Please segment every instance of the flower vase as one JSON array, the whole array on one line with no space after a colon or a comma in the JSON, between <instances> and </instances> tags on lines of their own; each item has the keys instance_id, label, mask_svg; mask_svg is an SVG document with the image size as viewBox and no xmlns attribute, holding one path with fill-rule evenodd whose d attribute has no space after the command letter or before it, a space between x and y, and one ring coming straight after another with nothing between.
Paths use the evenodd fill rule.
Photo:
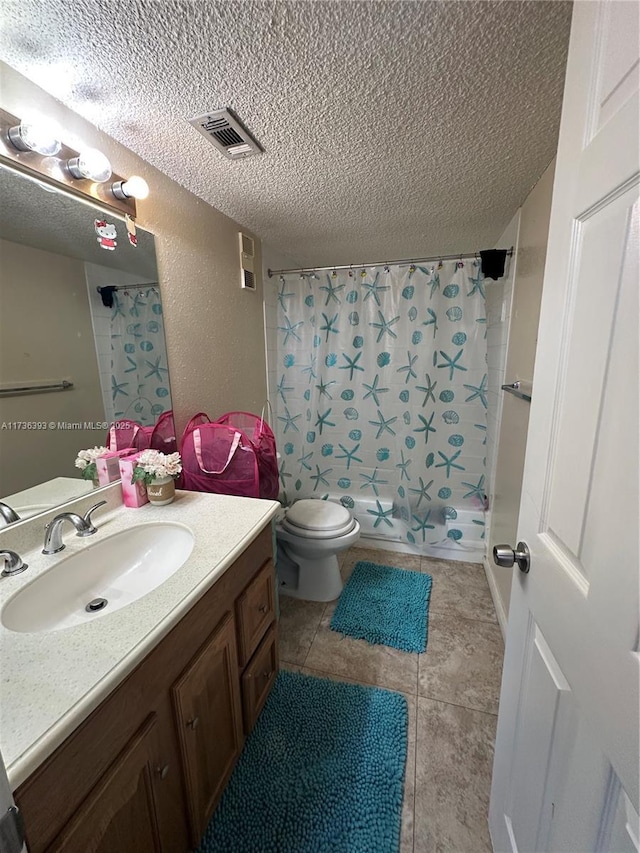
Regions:
<instances>
[{"instance_id":1,"label":"flower vase","mask_svg":"<svg viewBox=\"0 0 640 853\"><path fill-rule=\"evenodd\" d=\"M175 479L171 476L154 479L146 488L148 497L150 502L157 505L163 505L171 503L175 497Z\"/></svg>"}]
</instances>

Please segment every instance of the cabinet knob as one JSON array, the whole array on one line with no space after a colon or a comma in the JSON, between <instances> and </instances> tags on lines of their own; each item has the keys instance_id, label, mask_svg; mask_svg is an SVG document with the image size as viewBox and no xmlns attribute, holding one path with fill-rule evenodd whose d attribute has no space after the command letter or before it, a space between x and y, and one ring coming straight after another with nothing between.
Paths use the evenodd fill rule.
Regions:
<instances>
[{"instance_id":1,"label":"cabinet knob","mask_svg":"<svg viewBox=\"0 0 640 853\"><path fill-rule=\"evenodd\" d=\"M169 770L169 765L163 765L165 766L160 766L156 767L156 772L158 776L159 776L161 780L164 780L168 774Z\"/></svg>"},{"instance_id":2,"label":"cabinet knob","mask_svg":"<svg viewBox=\"0 0 640 853\"><path fill-rule=\"evenodd\" d=\"M268 670L264 672L263 671L262 676L264 678L268 678L272 675L272 671L270 670Z\"/></svg>"},{"instance_id":3,"label":"cabinet knob","mask_svg":"<svg viewBox=\"0 0 640 853\"><path fill-rule=\"evenodd\" d=\"M193 719L188 720L186 725L194 731L197 727L199 723L199 717L195 716L197 717L191 718Z\"/></svg>"},{"instance_id":4,"label":"cabinet knob","mask_svg":"<svg viewBox=\"0 0 640 853\"><path fill-rule=\"evenodd\" d=\"M264 613L266 613L268 606L267 604L263 603L258 608L259 612Z\"/></svg>"}]
</instances>

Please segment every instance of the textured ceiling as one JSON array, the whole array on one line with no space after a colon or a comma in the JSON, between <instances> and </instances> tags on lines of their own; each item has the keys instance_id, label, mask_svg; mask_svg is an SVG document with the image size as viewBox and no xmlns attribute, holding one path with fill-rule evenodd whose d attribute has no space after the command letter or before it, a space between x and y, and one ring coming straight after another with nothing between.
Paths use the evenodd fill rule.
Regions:
<instances>
[{"instance_id":1,"label":"textured ceiling","mask_svg":"<svg viewBox=\"0 0 640 853\"><path fill-rule=\"evenodd\" d=\"M474 250L491 246L552 158L556 149L571 5L560 0L469 2L242 2L191 2L172 0L4 0L0 58L190 190L259 235L267 244L306 265L336 264ZM242 162L227 161L185 121L220 105L232 107L264 147L266 153Z\"/></svg>"}]
</instances>

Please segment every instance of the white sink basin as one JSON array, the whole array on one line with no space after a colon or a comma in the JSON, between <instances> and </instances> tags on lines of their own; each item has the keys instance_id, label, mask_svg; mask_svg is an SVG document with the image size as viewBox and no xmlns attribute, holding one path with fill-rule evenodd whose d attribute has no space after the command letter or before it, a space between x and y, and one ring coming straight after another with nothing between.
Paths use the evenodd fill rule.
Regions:
<instances>
[{"instance_id":1,"label":"white sink basin","mask_svg":"<svg viewBox=\"0 0 640 853\"><path fill-rule=\"evenodd\" d=\"M23 588L5 604L0 617L4 627L17 632L55 631L85 623L125 607L155 589L172 575L185 563L193 549L194 537L188 527L177 523L151 522L124 530L101 540L97 538L87 547L63 559ZM107 603L93 613L86 610L87 605L97 599L106 599Z\"/></svg>"}]
</instances>

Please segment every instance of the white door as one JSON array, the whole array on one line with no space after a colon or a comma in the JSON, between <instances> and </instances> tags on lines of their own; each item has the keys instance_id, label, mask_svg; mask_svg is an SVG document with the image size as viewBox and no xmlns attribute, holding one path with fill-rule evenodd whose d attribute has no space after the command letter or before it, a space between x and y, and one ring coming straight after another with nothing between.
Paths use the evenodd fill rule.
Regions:
<instances>
[{"instance_id":1,"label":"white door","mask_svg":"<svg viewBox=\"0 0 640 853\"><path fill-rule=\"evenodd\" d=\"M514 569L489 818L494 850L501 851L613 851L627 853L638 850L639 679L638 456L639 443L638 286L639 219L638 186L638 2L581 2L574 9L554 189L518 535L532 552L529 575Z\"/></svg>"}]
</instances>

